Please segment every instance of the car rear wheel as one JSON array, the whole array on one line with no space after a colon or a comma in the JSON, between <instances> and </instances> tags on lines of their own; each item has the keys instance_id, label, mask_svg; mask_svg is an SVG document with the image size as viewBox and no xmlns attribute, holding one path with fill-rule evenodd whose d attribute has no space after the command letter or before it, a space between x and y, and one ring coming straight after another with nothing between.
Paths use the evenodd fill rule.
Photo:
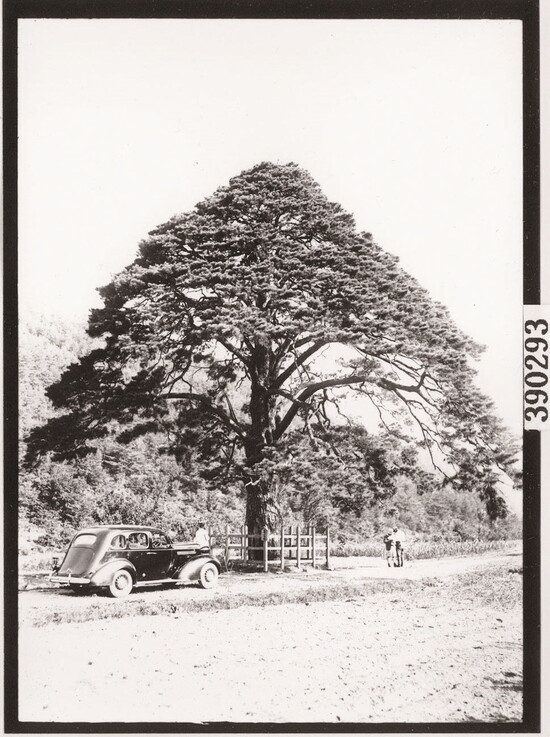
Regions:
<instances>
[{"instance_id":1,"label":"car rear wheel","mask_svg":"<svg viewBox=\"0 0 550 737\"><path fill-rule=\"evenodd\" d=\"M108 589L110 595L117 598L127 596L131 591L133 587L133 580L131 574L125 570L119 570L114 575Z\"/></svg>"},{"instance_id":2,"label":"car rear wheel","mask_svg":"<svg viewBox=\"0 0 550 737\"><path fill-rule=\"evenodd\" d=\"M207 589L216 586L218 579L218 569L214 563L208 562L201 568L199 576L199 583L202 588Z\"/></svg>"}]
</instances>

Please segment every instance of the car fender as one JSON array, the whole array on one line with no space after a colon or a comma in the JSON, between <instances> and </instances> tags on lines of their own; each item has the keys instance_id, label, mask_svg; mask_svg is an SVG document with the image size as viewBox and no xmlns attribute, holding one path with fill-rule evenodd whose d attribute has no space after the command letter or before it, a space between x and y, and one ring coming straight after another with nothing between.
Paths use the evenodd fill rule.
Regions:
<instances>
[{"instance_id":1,"label":"car fender","mask_svg":"<svg viewBox=\"0 0 550 737\"><path fill-rule=\"evenodd\" d=\"M137 573L134 565L129 560L119 558L117 559L112 559L100 567L91 577L91 584L95 586L105 586L109 585L115 572L122 569L128 570L132 576L134 583L137 581Z\"/></svg>"},{"instance_id":2,"label":"car fender","mask_svg":"<svg viewBox=\"0 0 550 737\"><path fill-rule=\"evenodd\" d=\"M216 566L219 572L221 572L221 566L218 560L209 555L202 555L186 562L178 572L176 573L175 578L180 581L199 581L200 571L205 564L211 562Z\"/></svg>"}]
</instances>

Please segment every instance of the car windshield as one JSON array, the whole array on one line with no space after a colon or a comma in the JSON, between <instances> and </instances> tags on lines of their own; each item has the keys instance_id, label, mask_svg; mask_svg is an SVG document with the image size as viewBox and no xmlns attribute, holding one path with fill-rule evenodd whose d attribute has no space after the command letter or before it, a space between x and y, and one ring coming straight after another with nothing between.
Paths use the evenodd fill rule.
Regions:
<instances>
[{"instance_id":1,"label":"car windshield","mask_svg":"<svg viewBox=\"0 0 550 737\"><path fill-rule=\"evenodd\" d=\"M92 534L83 534L77 536L72 544L72 547L90 547L94 545L96 539L96 535Z\"/></svg>"},{"instance_id":2,"label":"car windshield","mask_svg":"<svg viewBox=\"0 0 550 737\"><path fill-rule=\"evenodd\" d=\"M163 533L154 532L152 535L152 542L151 544L153 548L167 548L171 546L168 539Z\"/></svg>"}]
</instances>

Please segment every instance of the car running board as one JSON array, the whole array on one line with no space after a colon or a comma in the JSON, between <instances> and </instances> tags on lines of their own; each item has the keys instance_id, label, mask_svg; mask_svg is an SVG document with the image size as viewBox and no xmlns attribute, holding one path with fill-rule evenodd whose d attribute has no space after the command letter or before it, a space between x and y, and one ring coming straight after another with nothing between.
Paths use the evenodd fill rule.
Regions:
<instances>
[{"instance_id":1,"label":"car running board","mask_svg":"<svg viewBox=\"0 0 550 737\"><path fill-rule=\"evenodd\" d=\"M155 585L170 583L176 584L191 583L186 580L182 580L171 578L166 578L164 579L153 580L143 581L137 581L134 585L134 587L150 586Z\"/></svg>"}]
</instances>

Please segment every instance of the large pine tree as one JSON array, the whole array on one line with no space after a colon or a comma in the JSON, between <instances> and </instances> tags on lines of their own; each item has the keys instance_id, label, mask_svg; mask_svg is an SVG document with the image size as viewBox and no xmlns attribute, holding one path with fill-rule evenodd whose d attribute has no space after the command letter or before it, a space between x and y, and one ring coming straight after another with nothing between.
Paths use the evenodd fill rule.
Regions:
<instances>
[{"instance_id":1,"label":"large pine tree","mask_svg":"<svg viewBox=\"0 0 550 737\"><path fill-rule=\"evenodd\" d=\"M203 461L206 475L221 482L230 474L241 477L247 493L247 525L253 530L271 522L270 497L277 469L264 461L290 428L311 433L331 423L343 391L359 393L375 407L386 430L398 433L411 424L441 472L456 480L472 473L481 487L498 469L509 470L514 451L488 400L475 388L473 361L481 349L455 326L446 309L399 267L397 258L382 250L368 233L357 233L352 216L326 198L312 176L294 164L262 163L234 178L188 213L178 215L152 231L140 246L138 258L100 290L105 306L91 312L88 333L106 342L69 367L47 393L56 408L66 411L30 433L27 460L30 464L46 451L58 458L75 458L93 449L93 441L116 428L123 442L144 432L168 431L173 450L183 463L190 450Z\"/></svg>"}]
</instances>

